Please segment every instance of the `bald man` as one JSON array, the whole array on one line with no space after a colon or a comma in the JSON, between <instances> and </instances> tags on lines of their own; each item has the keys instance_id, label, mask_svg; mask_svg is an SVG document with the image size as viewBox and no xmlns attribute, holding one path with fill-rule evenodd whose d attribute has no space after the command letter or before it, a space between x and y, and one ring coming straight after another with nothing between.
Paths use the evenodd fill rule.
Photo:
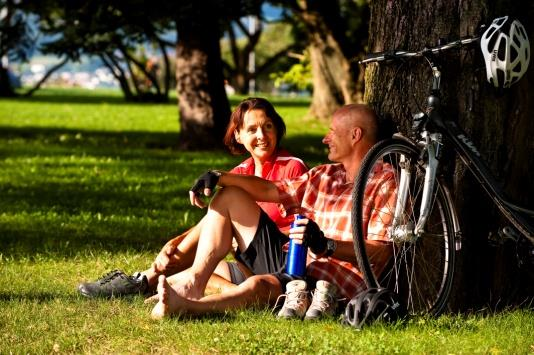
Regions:
<instances>
[{"instance_id":1,"label":"bald man","mask_svg":"<svg viewBox=\"0 0 534 355\"><path fill-rule=\"evenodd\" d=\"M158 281L158 294L147 301L157 302L152 312L152 318L159 319L172 314L203 314L258 305L272 304L286 289L294 289L299 281L284 272L287 253L282 249L291 237L309 246L306 276L308 280L320 280L334 289L339 296L351 298L364 288L361 275L356 267L351 225L352 192L353 183L365 155L378 139L378 121L375 112L366 105L352 104L341 107L333 115L329 129L322 142L329 148L328 159L335 163L317 166L299 178L273 182L253 176L236 175L212 170L200 178L190 192L191 203L199 207L206 207L199 195L209 196L216 185L222 187L210 202L195 259L191 268L168 279L161 275ZM232 244L232 238L236 239L238 246L236 257L249 271L240 283L224 289L222 293L204 296L206 285L217 265L229 252ZM276 226L254 201L277 202L285 214L300 214L308 217L297 222L298 226L291 229L289 237L279 231ZM381 248L380 240L375 246L371 241L369 248Z\"/></svg>"}]
</instances>

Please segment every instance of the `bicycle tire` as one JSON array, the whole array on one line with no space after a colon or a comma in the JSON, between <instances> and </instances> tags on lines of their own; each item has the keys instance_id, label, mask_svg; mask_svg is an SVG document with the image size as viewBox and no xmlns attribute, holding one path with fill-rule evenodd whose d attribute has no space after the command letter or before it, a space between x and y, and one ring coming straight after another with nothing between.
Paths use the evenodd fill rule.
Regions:
<instances>
[{"instance_id":1,"label":"bicycle tire","mask_svg":"<svg viewBox=\"0 0 534 355\"><path fill-rule=\"evenodd\" d=\"M366 252L367 227L364 222L364 214L376 212L385 219L391 219L394 213L397 194L392 195L395 202L390 201L375 211L375 206L370 203L363 206L367 187L372 191L374 182L368 178L377 172L377 168L389 168L389 178L398 186L400 175L400 157L408 158L411 174L407 202L411 210L404 213L402 220L407 231L416 223L425 173L420 160L420 151L416 146L401 139L390 139L376 144L367 154L362 163L353 191L352 226L355 252L359 268L368 288L386 287L398 293L400 298L404 303L410 315L420 315L429 314L435 317L444 311L452 287L455 259L455 235L459 233L457 219L452 200L444 184L437 178L432 200L432 207L424 233L419 237L405 233L394 233L391 227L386 233L389 241L383 244L390 255L389 261L382 271L374 270Z\"/></svg>"}]
</instances>

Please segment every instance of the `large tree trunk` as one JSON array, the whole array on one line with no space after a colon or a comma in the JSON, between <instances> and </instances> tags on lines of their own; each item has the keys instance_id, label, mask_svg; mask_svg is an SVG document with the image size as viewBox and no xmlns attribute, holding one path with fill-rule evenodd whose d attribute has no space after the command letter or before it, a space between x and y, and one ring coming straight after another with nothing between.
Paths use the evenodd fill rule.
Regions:
<instances>
[{"instance_id":1,"label":"large tree trunk","mask_svg":"<svg viewBox=\"0 0 534 355\"><path fill-rule=\"evenodd\" d=\"M220 47L219 41L220 33L216 11L205 11L212 8L209 0L198 0L181 10L177 21L178 37L176 56L176 68L177 90L179 101L180 127L180 146L184 149L211 149L222 146L222 140L230 115L230 108L224 88Z\"/></svg>"},{"instance_id":2,"label":"large tree trunk","mask_svg":"<svg viewBox=\"0 0 534 355\"><path fill-rule=\"evenodd\" d=\"M358 76L358 69L352 66L344 54L339 39L343 35L341 31L336 31L336 27L340 26L341 22L339 18L335 19L336 15L339 17L339 10L337 2L333 2L310 0L298 0L300 17L307 27L310 43L308 47L312 67L313 87L313 92L310 115L321 118L329 118L335 109L344 104L356 102L361 100L356 90L356 83Z\"/></svg>"},{"instance_id":3,"label":"large tree trunk","mask_svg":"<svg viewBox=\"0 0 534 355\"><path fill-rule=\"evenodd\" d=\"M534 132L534 104L529 90L532 89L533 69L517 84L503 93L498 93L486 82L484 65L479 45L462 52L449 51L441 56L443 103L446 111L471 137L497 177L503 180L511 199L534 209L534 145L531 137ZM480 309L483 305L503 306L512 302L520 302L534 294L533 269L531 265L518 268L514 242L495 247L488 243L488 234L503 226L502 219L478 184L460 162L453 160L448 169L452 174L450 181L455 194L455 199L461 222L464 242L457 267L454 294L451 304L452 309ZM534 13L532 2L520 1L458 0L429 0L399 1L380 0L372 2L369 48L372 52L393 49L417 50L427 45L436 45L439 38L457 39L475 33L481 23L490 24L494 17L517 14L528 29L530 39L534 38L534 26L530 26L529 20ZM419 111L429 90L430 70L423 60L412 59L403 64L374 64L367 67L365 78L366 91L364 99L384 115L391 115L405 134L409 126L412 113Z\"/></svg>"}]
</instances>

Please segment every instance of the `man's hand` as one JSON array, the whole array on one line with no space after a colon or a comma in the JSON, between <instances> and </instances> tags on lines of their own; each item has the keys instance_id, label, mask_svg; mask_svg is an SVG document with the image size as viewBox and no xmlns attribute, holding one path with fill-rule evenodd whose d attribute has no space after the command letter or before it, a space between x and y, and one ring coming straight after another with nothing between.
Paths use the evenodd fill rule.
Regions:
<instances>
[{"instance_id":1,"label":"man's hand","mask_svg":"<svg viewBox=\"0 0 534 355\"><path fill-rule=\"evenodd\" d=\"M206 196L210 196L215 188L220 177L221 173L217 171L208 171L199 177L191 188L189 192L191 204L198 207L202 208L206 207L206 204L200 197L202 193Z\"/></svg>"},{"instance_id":2,"label":"man's hand","mask_svg":"<svg viewBox=\"0 0 534 355\"><path fill-rule=\"evenodd\" d=\"M314 254L320 255L326 252L327 246L327 239L322 232L319 227L313 220L304 218L306 219L300 219L295 221L296 227L290 229L290 233L289 237L298 241L297 243L303 243L307 245Z\"/></svg>"}]
</instances>

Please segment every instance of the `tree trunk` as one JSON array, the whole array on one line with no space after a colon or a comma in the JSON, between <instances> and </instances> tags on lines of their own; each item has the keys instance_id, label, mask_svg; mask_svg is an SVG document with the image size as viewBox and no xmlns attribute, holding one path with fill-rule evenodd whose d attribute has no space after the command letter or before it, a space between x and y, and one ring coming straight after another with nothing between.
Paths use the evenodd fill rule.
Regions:
<instances>
[{"instance_id":1,"label":"tree trunk","mask_svg":"<svg viewBox=\"0 0 534 355\"><path fill-rule=\"evenodd\" d=\"M299 0L300 17L307 27L310 43L308 47L312 69L313 85L313 92L310 115L320 118L329 118L335 109L344 104L362 101L356 90L356 81L358 77L358 69L352 67L343 52L337 37L333 30L339 24L332 20L331 12L337 7L331 2L308 0Z\"/></svg>"},{"instance_id":2,"label":"tree trunk","mask_svg":"<svg viewBox=\"0 0 534 355\"><path fill-rule=\"evenodd\" d=\"M170 63L169 57L166 50L166 45L163 40L156 36L155 38L160 48L164 62L164 90L163 94L166 99L168 100L169 91L170 87L171 76Z\"/></svg>"},{"instance_id":3,"label":"tree trunk","mask_svg":"<svg viewBox=\"0 0 534 355\"><path fill-rule=\"evenodd\" d=\"M112 74L118 81L126 101L133 101L134 97L133 93L131 91L129 83L123 70L115 59L114 60L113 54L108 53L100 54L100 57L105 66L109 69Z\"/></svg>"},{"instance_id":4,"label":"tree trunk","mask_svg":"<svg viewBox=\"0 0 534 355\"><path fill-rule=\"evenodd\" d=\"M534 144L530 137L534 132L534 106L528 90L532 88L533 70L529 70L528 76L504 93L497 93L487 82L480 48L477 44L473 49L460 52L453 50L439 56L442 70L442 100L447 117L452 117L471 137L491 169L504 182L511 199L532 209L534 205ZM483 306L504 306L513 302L520 302L534 294L533 266L518 268L514 252L516 244L506 244L496 248L489 245L487 235L503 226L502 219L476 181L459 161L449 160L453 163L445 167L451 174L450 183L454 193L463 233L463 246L455 274L456 280L450 309L479 309ZM369 47L370 52L398 49L417 50L429 45L436 45L439 38L454 39L475 34L480 23L490 24L494 17L517 14L525 25L534 13L532 4L527 2L477 0L467 1L458 0L400 1L379 0L372 2ZM411 121L411 114L419 111L429 90L430 72L425 60L411 59L402 64L372 64L367 67L365 75L366 92L364 99L383 115L393 117L402 132L406 133ZM530 25L529 37L534 39L534 27Z\"/></svg>"},{"instance_id":5,"label":"tree trunk","mask_svg":"<svg viewBox=\"0 0 534 355\"><path fill-rule=\"evenodd\" d=\"M5 68L0 64L0 97L8 97L15 96L15 92L11 85L8 74L7 68Z\"/></svg>"},{"instance_id":6,"label":"tree trunk","mask_svg":"<svg viewBox=\"0 0 534 355\"><path fill-rule=\"evenodd\" d=\"M63 60L48 70L44 76L40 79L38 83L34 85L34 87L29 90L22 95L29 97L36 91L40 89L40 88L52 74L58 70L68 62L68 57L66 57L62 59Z\"/></svg>"},{"instance_id":7,"label":"tree trunk","mask_svg":"<svg viewBox=\"0 0 534 355\"><path fill-rule=\"evenodd\" d=\"M221 54L219 41L220 37L217 14L213 11L205 11L211 7L209 0L192 2L189 7L182 9L179 15L181 19L177 19L178 38L176 54L176 68L177 90L179 101L180 127L180 146L184 149L211 149L222 146L222 140L230 115L230 109L224 88Z\"/></svg>"}]
</instances>

